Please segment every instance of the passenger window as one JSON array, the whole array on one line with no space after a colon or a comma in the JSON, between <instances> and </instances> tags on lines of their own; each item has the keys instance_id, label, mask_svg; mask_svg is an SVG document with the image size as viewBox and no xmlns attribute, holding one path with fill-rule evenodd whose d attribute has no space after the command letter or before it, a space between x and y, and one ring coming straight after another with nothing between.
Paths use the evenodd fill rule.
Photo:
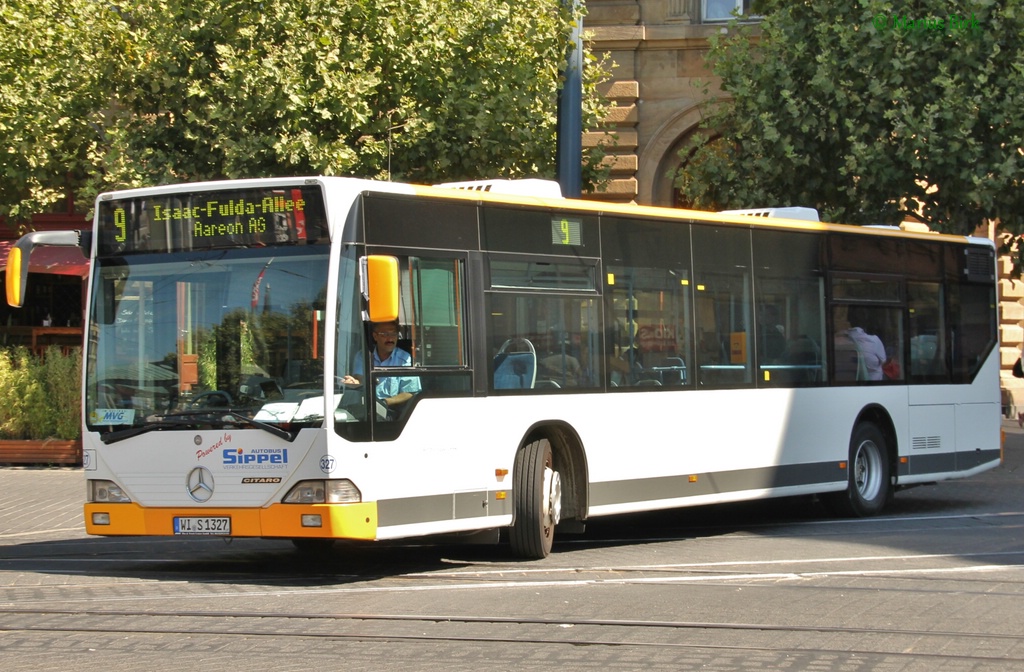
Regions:
<instances>
[{"instance_id":1,"label":"passenger window","mask_svg":"<svg viewBox=\"0 0 1024 672\"><path fill-rule=\"evenodd\" d=\"M953 382L971 382L991 350L996 346L995 303L995 292L992 284L971 284L964 283L950 285L951 336L953 356Z\"/></svg>"},{"instance_id":2,"label":"passenger window","mask_svg":"<svg viewBox=\"0 0 1024 672\"><path fill-rule=\"evenodd\" d=\"M528 258L524 256L492 254L488 264L489 289L487 296L490 368L489 373L490 389L498 391L534 391L553 392L597 387L601 380L599 325L600 318L596 287L597 260L583 257L556 257Z\"/></svg>"},{"instance_id":3,"label":"passenger window","mask_svg":"<svg viewBox=\"0 0 1024 672\"><path fill-rule=\"evenodd\" d=\"M836 382L873 381L899 381L904 379L901 346L903 342L902 312L899 308L874 305L853 304L833 306L833 318L835 327L834 348L834 373Z\"/></svg>"},{"instance_id":4,"label":"passenger window","mask_svg":"<svg viewBox=\"0 0 1024 672\"><path fill-rule=\"evenodd\" d=\"M944 307L943 288L940 282L933 283L908 283L908 304L910 349L908 364L908 376L912 381L937 383L949 381L949 363L947 355L946 333L947 333Z\"/></svg>"},{"instance_id":5,"label":"passenger window","mask_svg":"<svg viewBox=\"0 0 1024 672\"><path fill-rule=\"evenodd\" d=\"M824 276L822 266L822 236L783 231L757 230L752 233L755 274L756 304L755 318L757 323L755 344L758 367L757 383L763 387L814 385L825 380L821 345L825 344L824 295Z\"/></svg>"},{"instance_id":6,"label":"passenger window","mask_svg":"<svg viewBox=\"0 0 1024 672\"><path fill-rule=\"evenodd\" d=\"M549 392L597 387L600 383L601 369L596 355L599 351L597 302L595 298L530 295L493 292L489 294L491 378L491 388L497 391L521 391L530 390Z\"/></svg>"},{"instance_id":7,"label":"passenger window","mask_svg":"<svg viewBox=\"0 0 1024 672\"><path fill-rule=\"evenodd\" d=\"M697 360L700 384L705 387L732 387L750 385L754 382L753 367L755 345L752 314L751 261L750 230L708 226L693 226L693 232L697 351Z\"/></svg>"},{"instance_id":8,"label":"passenger window","mask_svg":"<svg viewBox=\"0 0 1024 672\"><path fill-rule=\"evenodd\" d=\"M606 384L613 390L644 388L675 388L691 385L693 378L689 365L693 362L692 334L693 291L688 224L605 218L602 222L603 248L606 260L605 274L606 348Z\"/></svg>"},{"instance_id":9,"label":"passenger window","mask_svg":"<svg viewBox=\"0 0 1024 672\"><path fill-rule=\"evenodd\" d=\"M687 363L691 358L689 353L691 304L689 271L681 269L675 274L660 269L634 268L611 266L608 271L610 313L609 326L608 385L613 388L630 387L679 387L688 384L690 379Z\"/></svg>"}]
</instances>

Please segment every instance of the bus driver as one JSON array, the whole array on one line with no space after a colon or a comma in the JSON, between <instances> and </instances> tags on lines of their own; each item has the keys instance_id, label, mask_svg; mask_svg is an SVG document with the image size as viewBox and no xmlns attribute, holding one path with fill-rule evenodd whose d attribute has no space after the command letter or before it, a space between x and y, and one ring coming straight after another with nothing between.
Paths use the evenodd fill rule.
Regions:
<instances>
[{"instance_id":1,"label":"bus driver","mask_svg":"<svg viewBox=\"0 0 1024 672\"><path fill-rule=\"evenodd\" d=\"M400 333L399 323L393 322L371 323L371 336L374 342L374 348L372 352L372 367L400 367L412 365L412 357L408 352L396 346ZM419 378L414 376L382 376L376 381L375 400L388 411L398 408L421 390ZM363 357L358 357L354 363L352 374L344 377L342 381L346 384L361 384L363 376Z\"/></svg>"}]
</instances>

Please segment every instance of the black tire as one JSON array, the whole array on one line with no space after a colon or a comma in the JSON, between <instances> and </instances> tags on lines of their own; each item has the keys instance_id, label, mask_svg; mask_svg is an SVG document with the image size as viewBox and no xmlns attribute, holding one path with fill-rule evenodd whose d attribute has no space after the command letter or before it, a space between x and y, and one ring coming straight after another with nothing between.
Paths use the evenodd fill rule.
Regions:
<instances>
[{"instance_id":1,"label":"black tire","mask_svg":"<svg viewBox=\"0 0 1024 672\"><path fill-rule=\"evenodd\" d=\"M888 451L884 435L874 423L864 422L855 427L850 444L848 467L848 484L846 490L832 495L829 500L831 507L837 514L849 517L866 517L875 515L881 512L889 502L893 491Z\"/></svg>"},{"instance_id":2,"label":"black tire","mask_svg":"<svg viewBox=\"0 0 1024 672\"><path fill-rule=\"evenodd\" d=\"M548 556L552 547L555 529L561 513L561 485L559 473L554 470L552 450L548 439L541 439L524 447L517 453L514 465L514 519L509 536L511 548L516 556L526 559L542 559Z\"/></svg>"}]
</instances>

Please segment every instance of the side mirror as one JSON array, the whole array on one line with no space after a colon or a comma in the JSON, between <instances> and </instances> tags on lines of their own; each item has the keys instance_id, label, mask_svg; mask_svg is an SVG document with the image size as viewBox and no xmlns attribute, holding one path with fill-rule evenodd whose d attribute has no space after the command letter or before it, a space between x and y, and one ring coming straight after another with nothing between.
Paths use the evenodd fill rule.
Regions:
<instances>
[{"instance_id":1,"label":"side mirror","mask_svg":"<svg viewBox=\"0 0 1024 672\"><path fill-rule=\"evenodd\" d=\"M26 250L16 245L9 250L6 268L6 294L8 306L19 308L24 305L25 293L27 286L28 260L31 250L31 246Z\"/></svg>"},{"instance_id":2,"label":"side mirror","mask_svg":"<svg viewBox=\"0 0 1024 672\"><path fill-rule=\"evenodd\" d=\"M87 257L91 239L91 233L79 231L52 231L48 232L31 232L21 237L9 252L6 270L6 292L8 304L13 307L23 307L26 296L30 257L33 248L38 245L77 247L83 250L83 255Z\"/></svg>"},{"instance_id":3,"label":"side mirror","mask_svg":"<svg viewBox=\"0 0 1024 672\"><path fill-rule=\"evenodd\" d=\"M397 321L399 316L399 282L398 261L396 257L381 255L371 255L363 258L362 263L363 295L367 301L369 322L384 322Z\"/></svg>"}]
</instances>

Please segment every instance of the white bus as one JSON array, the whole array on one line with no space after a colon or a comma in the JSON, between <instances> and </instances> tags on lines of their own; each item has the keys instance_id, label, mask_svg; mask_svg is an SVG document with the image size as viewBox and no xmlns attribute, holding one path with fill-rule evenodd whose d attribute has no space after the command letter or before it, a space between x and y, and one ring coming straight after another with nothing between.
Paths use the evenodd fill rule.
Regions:
<instances>
[{"instance_id":1,"label":"white bus","mask_svg":"<svg viewBox=\"0 0 1024 672\"><path fill-rule=\"evenodd\" d=\"M460 534L486 536L506 528L515 555L539 559L549 554L555 530L577 532L594 516L818 493L843 515L875 515L901 487L972 475L1001 463L994 244L987 240L836 225L803 220L608 204L510 192L499 181L484 188L424 187L341 178L231 180L104 193L97 199L93 232L30 233L13 248L8 268L8 299L19 304L33 245L81 245L91 261L83 382L84 471L87 479L86 529L95 535L209 535L289 539L300 547L322 547L337 539L378 540ZM372 368L370 324L394 321L386 330L410 356L409 366ZM413 391L406 402L385 409L379 391L398 381Z\"/></svg>"}]
</instances>

